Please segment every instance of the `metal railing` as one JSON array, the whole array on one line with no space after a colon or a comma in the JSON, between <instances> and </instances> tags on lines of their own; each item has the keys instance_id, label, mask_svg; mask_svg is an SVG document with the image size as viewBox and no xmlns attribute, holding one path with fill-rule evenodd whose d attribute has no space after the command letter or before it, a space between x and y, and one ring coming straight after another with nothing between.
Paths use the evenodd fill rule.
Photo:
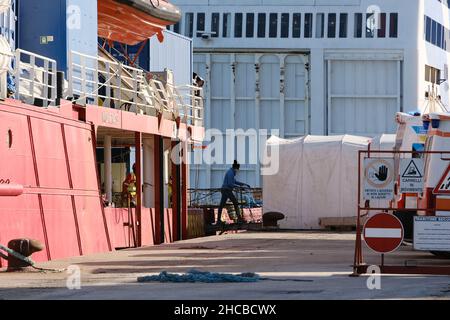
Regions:
<instances>
[{"instance_id":1,"label":"metal railing","mask_svg":"<svg viewBox=\"0 0 450 320\"><path fill-rule=\"evenodd\" d=\"M57 61L21 49L17 49L15 53L15 60L14 67L16 91L17 98L25 103L45 107L56 105L57 67Z\"/></svg>"},{"instance_id":2,"label":"metal railing","mask_svg":"<svg viewBox=\"0 0 450 320\"><path fill-rule=\"evenodd\" d=\"M102 57L95 57L72 51L69 57L69 73L68 77L69 87L68 95L74 98L78 104L84 105L88 104L119 109L132 112L155 116L159 114L168 115L174 119L180 117L182 122L199 126L203 125L203 99L201 95L201 88L189 85L178 87L153 79L148 79L147 74L144 70L127 66L106 55Z\"/></svg>"}]
</instances>

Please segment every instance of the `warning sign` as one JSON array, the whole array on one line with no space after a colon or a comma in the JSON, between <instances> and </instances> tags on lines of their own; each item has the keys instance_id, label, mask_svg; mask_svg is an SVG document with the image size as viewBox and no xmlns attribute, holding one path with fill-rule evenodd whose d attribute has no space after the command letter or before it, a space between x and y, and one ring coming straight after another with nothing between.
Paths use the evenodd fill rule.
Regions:
<instances>
[{"instance_id":1,"label":"warning sign","mask_svg":"<svg viewBox=\"0 0 450 320\"><path fill-rule=\"evenodd\" d=\"M402 159L400 163L400 193L419 193L423 192L423 178L424 164L423 159Z\"/></svg>"},{"instance_id":2,"label":"warning sign","mask_svg":"<svg viewBox=\"0 0 450 320\"><path fill-rule=\"evenodd\" d=\"M389 159L378 158L380 159L366 158L364 161L364 200L392 200L394 196L394 159L388 158Z\"/></svg>"},{"instance_id":3,"label":"warning sign","mask_svg":"<svg viewBox=\"0 0 450 320\"><path fill-rule=\"evenodd\" d=\"M443 175L439 182L433 191L434 194L450 194L450 165L449 165Z\"/></svg>"}]
</instances>

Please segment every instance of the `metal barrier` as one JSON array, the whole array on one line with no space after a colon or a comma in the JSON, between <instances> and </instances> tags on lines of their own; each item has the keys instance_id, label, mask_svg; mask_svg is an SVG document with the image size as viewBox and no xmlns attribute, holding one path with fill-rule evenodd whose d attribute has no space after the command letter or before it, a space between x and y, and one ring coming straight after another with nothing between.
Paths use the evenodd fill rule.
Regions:
<instances>
[{"instance_id":1,"label":"metal barrier","mask_svg":"<svg viewBox=\"0 0 450 320\"><path fill-rule=\"evenodd\" d=\"M175 119L180 117L182 122L192 125L202 125L203 115L203 99L201 95L201 88L189 85L178 87L153 79L147 79L147 72L141 69L130 67L118 62L111 57L95 57L72 51L69 57L69 94L81 105L90 104L119 109L132 112L155 116L159 114L168 115ZM185 90L187 94L181 94Z\"/></svg>"},{"instance_id":2,"label":"metal barrier","mask_svg":"<svg viewBox=\"0 0 450 320\"><path fill-rule=\"evenodd\" d=\"M380 226L372 227L370 236L364 234L368 223L362 220L374 212L391 216L395 214L415 215L424 219L437 216L438 212L450 212L450 208L438 208L436 198L431 187L425 185L421 188L422 192L401 192L401 179L406 177L399 168L401 159L409 161L420 158L425 164L420 174L426 183L426 176L430 169L430 157L439 156L441 160L450 161L450 151L399 151L377 150L359 150L358 155L358 197L355 248L353 266L353 276L370 273L369 269L370 265L366 263L364 258L363 241L367 244L368 239L376 239L382 246L391 245L390 242L399 241L399 245L394 249L379 250L381 264L376 266L383 274L429 274L450 275L450 264L438 265L434 263L430 265L418 265L410 260L400 265L392 265L385 263L385 253L392 253L396 251L403 241L405 232L403 224L399 219L402 232L398 235L393 235L393 227L385 222ZM417 199L415 206L411 207L400 205L400 200L406 195L415 195ZM374 167L374 163L381 164L381 172L374 175L380 184L375 186L369 179L374 179L370 172ZM387 195L376 199L368 199L367 193L372 193L371 188ZM368 162L363 168L363 160ZM415 247L417 239L413 239Z\"/></svg>"},{"instance_id":3,"label":"metal barrier","mask_svg":"<svg viewBox=\"0 0 450 320\"><path fill-rule=\"evenodd\" d=\"M15 53L15 60L14 69L16 85L17 98L22 101L29 104L45 107L56 105L57 61L21 49L17 49Z\"/></svg>"},{"instance_id":4,"label":"metal barrier","mask_svg":"<svg viewBox=\"0 0 450 320\"><path fill-rule=\"evenodd\" d=\"M194 208L215 207L219 207L220 202L221 198L221 191L220 187L215 189L188 189L188 199L189 207ZM262 188L235 188L234 193L239 204L245 208L256 207L262 206Z\"/></svg>"}]
</instances>

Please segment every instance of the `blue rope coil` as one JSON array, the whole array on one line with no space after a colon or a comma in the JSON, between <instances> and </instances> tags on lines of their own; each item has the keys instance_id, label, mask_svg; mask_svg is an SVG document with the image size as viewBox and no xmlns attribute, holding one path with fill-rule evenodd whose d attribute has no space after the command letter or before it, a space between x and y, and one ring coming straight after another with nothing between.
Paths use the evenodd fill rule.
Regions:
<instances>
[{"instance_id":1,"label":"blue rope coil","mask_svg":"<svg viewBox=\"0 0 450 320\"><path fill-rule=\"evenodd\" d=\"M239 283L246 282L244 283L255 282L261 280L260 275L253 273L242 273L238 275L219 273L204 272L196 270L191 270L184 274L167 273L169 272L163 270L159 275L138 277L137 281L141 283L146 282L159 282L166 283L170 282L175 283L193 283L197 282L204 283Z\"/></svg>"}]
</instances>

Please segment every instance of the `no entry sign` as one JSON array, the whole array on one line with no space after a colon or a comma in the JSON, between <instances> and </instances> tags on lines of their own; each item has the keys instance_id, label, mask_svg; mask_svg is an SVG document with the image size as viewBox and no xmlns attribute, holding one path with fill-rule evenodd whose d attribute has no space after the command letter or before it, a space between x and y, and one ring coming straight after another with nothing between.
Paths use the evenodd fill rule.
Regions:
<instances>
[{"instance_id":1,"label":"no entry sign","mask_svg":"<svg viewBox=\"0 0 450 320\"><path fill-rule=\"evenodd\" d=\"M364 239L369 248L378 253L388 253L396 251L403 241L404 235L403 225L398 218L390 214L384 213L380 213L370 218L366 223L363 231Z\"/></svg>"}]
</instances>

